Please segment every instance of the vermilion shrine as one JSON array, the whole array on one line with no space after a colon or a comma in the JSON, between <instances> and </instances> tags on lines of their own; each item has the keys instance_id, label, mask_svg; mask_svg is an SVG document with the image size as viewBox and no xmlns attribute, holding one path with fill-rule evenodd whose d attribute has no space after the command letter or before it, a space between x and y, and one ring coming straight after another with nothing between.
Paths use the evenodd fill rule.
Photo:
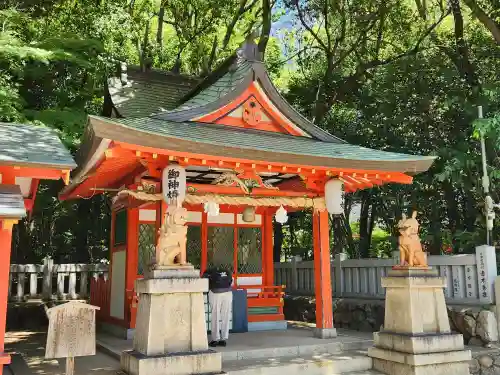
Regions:
<instances>
[{"instance_id":1,"label":"vermilion shrine","mask_svg":"<svg viewBox=\"0 0 500 375\"><path fill-rule=\"evenodd\" d=\"M333 327L329 237L329 213L339 213L341 186L346 193L388 183L411 184L413 175L428 170L435 157L417 156L375 150L350 144L321 129L302 116L284 100L270 80L255 44L247 42L238 52L203 81L166 72L128 70L110 81L106 98L108 117L90 116L78 161L79 165L70 183L59 196L63 199L88 198L104 192L113 193L110 280L94 286L91 303L101 307L99 318L108 328L123 335L135 328L136 302L134 282L144 276L144 270L153 255L166 204L152 197L162 192L161 173L168 165L177 164L186 170L187 182L183 206L188 210L187 260L202 272L211 266L225 266L233 271L235 288L247 290L248 330L286 329L283 312L283 286L273 284L273 219L286 220L286 211L312 210L313 218L317 335L322 338L336 335Z\"/></svg>"},{"instance_id":2,"label":"vermilion shrine","mask_svg":"<svg viewBox=\"0 0 500 375\"><path fill-rule=\"evenodd\" d=\"M0 250L0 369L6 364L10 364L10 356L4 353L4 341L6 326L6 320L12 237L12 228L19 220L31 214L37 193L39 181L45 179L55 180L62 179L67 183L69 182L70 172L76 166L71 156L59 139L54 131L46 128L20 124L0 123Z\"/></svg>"}]
</instances>

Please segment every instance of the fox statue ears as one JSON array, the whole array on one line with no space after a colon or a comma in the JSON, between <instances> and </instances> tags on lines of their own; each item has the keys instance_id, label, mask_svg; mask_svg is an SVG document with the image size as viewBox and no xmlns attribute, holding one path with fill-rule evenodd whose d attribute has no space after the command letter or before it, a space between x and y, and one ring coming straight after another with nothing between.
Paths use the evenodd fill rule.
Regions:
<instances>
[{"instance_id":1,"label":"fox statue ears","mask_svg":"<svg viewBox=\"0 0 500 375\"><path fill-rule=\"evenodd\" d=\"M413 211L412 216L413 219L415 219L417 215L417 211Z\"/></svg>"}]
</instances>

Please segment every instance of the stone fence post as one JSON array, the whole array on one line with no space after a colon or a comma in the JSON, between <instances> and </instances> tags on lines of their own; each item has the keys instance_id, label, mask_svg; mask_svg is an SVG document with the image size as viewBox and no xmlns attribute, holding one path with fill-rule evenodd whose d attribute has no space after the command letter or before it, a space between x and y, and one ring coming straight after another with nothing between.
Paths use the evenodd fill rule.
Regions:
<instances>
[{"instance_id":1,"label":"stone fence post","mask_svg":"<svg viewBox=\"0 0 500 375\"><path fill-rule=\"evenodd\" d=\"M342 292L344 289L344 279L342 273L342 262L346 260L347 260L347 254L345 253L337 253L339 254L335 254L334 263L334 274L335 284L334 293L335 297L340 297L342 296Z\"/></svg>"},{"instance_id":2,"label":"stone fence post","mask_svg":"<svg viewBox=\"0 0 500 375\"><path fill-rule=\"evenodd\" d=\"M477 274L479 290L479 298L481 303L489 305L495 303L494 289L495 279L497 275L496 255L494 246L483 245L476 247L476 254Z\"/></svg>"},{"instance_id":3,"label":"stone fence post","mask_svg":"<svg viewBox=\"0 0 500 375\"><path fill-rule=\"evenodd\" d=\"M291 263L291 284L290 288L292 292L296 292L299 288L298 281L297 260L296 257L293 257Z\"/></svg>"},{"instance_id":4,"label":"stone fence post","mask_svg":"<svg viewBox=\"0 0 500 375\"><path fill-rule=\"evenodd\" d=\"M398 251L392 251L392 258L394 261L394 265L396 265L400 263L400 252Z\"/></svg>"},{"instance_id":5,"label":"stone fence post","mask_svg":"<svg viewBox=\"0 0 500 375\"><path fill-rule=\"evenodd\" d=\"M43 276L42 293L43 299L47 300L51 300L52 298L52 277L53 265L53 261L54 260L49 257L45 257L43 261Z\"/></svg>"}]
</instances>

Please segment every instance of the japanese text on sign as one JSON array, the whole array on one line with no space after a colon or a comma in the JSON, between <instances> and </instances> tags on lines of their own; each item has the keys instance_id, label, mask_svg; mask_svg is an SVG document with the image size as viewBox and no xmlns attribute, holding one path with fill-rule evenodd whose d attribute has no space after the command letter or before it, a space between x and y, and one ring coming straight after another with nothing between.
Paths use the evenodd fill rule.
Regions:
<instances>
[{"instance_id":1,"label":"japanese text on sign","mask_svg":"<svg viewBox=\"0 0 500 375\"><path fill-rule=\"evenodd\" d=\"M181 205L184 200L185 196L186 188L186 174L185 169L181 166L175 164L169 166L163 171L162 184L163 195L164 199L167 204L174 204Z\"/></svg>"}]
</instances>

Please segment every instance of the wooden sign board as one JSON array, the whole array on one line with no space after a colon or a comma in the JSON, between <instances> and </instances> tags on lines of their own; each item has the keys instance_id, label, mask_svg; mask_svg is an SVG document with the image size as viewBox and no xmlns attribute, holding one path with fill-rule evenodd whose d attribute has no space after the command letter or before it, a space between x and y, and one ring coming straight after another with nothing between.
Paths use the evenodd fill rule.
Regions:
<instances>
[{"instance_id":1,"label":"wooden sign board","mask_svg":"<svg viewBox=\"0 0 500 375\"><path fill-rule=\"evenodd\" d=\"M72 301L49 309L47 311L49 322L45 358L71 358L81 356L95 355L96 348L95 319L95 312L99 307L76 301Z\"/></svg>"}]
</instances>

